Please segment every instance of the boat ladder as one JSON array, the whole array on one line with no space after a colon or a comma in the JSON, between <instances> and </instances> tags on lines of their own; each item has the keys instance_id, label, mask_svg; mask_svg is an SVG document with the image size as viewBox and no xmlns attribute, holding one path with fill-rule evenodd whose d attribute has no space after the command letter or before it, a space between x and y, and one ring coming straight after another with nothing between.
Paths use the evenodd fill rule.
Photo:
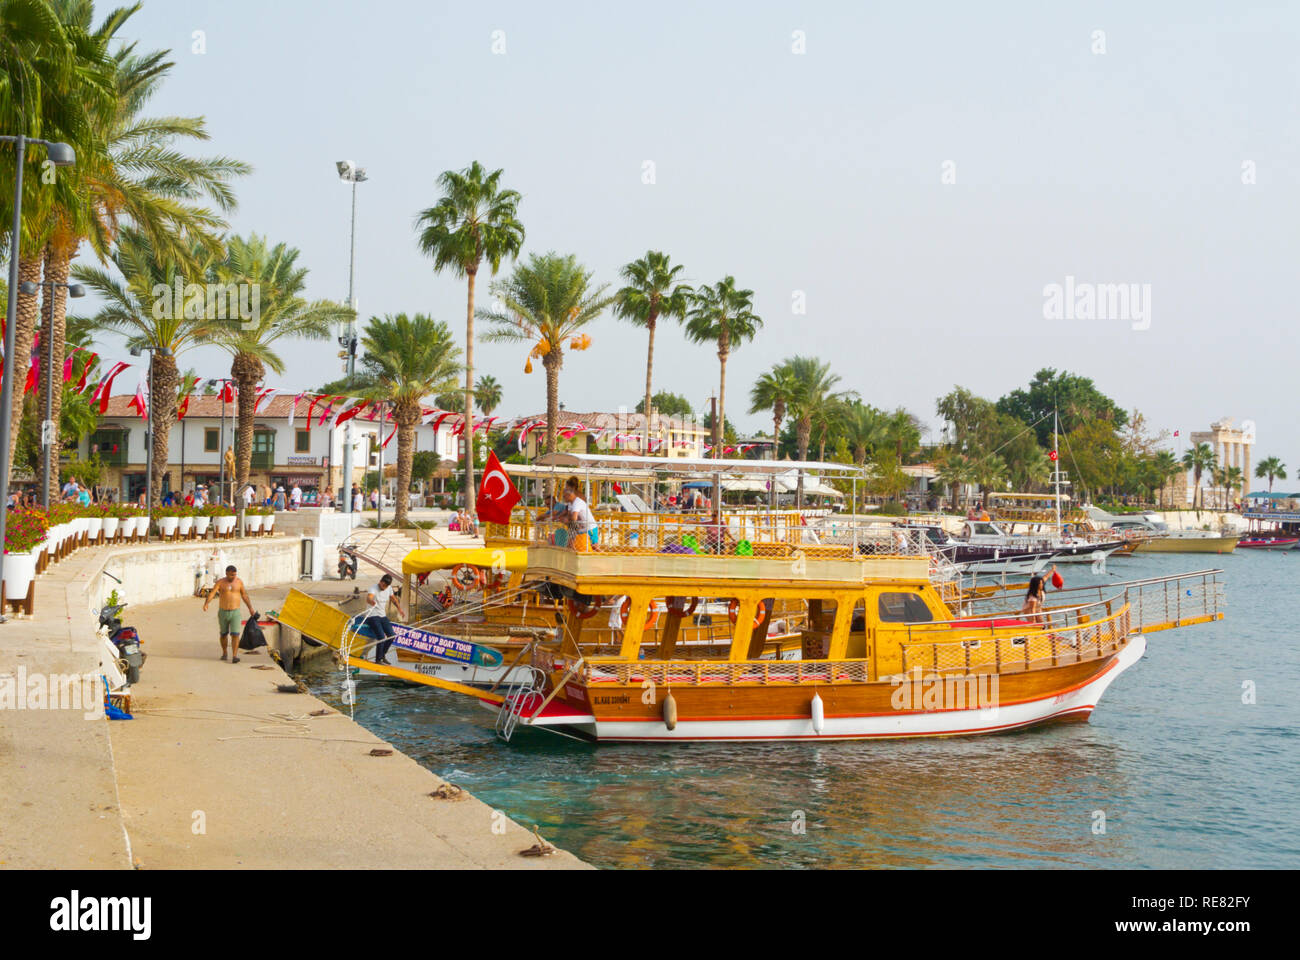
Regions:
<instances>
[{"instance_id":1,"label":"boat ladder","mask_svg":"<svg viewBox=\"0 0 1300 960\"><path fill-rule=\"evenodd\" d=\"M509 742L522 714L527 710L536 710L545 703L544 692L546 677L542 670L531 665L521 669L526 670L527 679L507 685L504 693L505 699L498 710L496 719L495 728L498 738L505 742Z\"/></svg>"}]
</instances>

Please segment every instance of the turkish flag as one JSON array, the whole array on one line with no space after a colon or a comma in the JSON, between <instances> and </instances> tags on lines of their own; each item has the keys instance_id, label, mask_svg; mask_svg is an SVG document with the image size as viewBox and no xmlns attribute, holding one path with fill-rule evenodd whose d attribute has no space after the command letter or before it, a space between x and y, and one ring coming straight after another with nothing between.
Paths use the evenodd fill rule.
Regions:
<instances>
[{"instance_id":1,"label":"turkish flag","mask_svg":"<svg viewBox=\"0 0 1300 960\"><path fill-rule=\"evenodd\" d=\"M489 451L489 457L483 475L477 499L477 513L481 520L492 523L505 524L509 522L513 506L521 500L521 496L504 471L500 462L494 451Z\"/></svg>"},{"instance_id":2,"label":"turkish flag","mask_svg":"<svg viewBox=\"0 0 1300 960\"><path fill-rule=\"evenodd\" d=\"M1057 461L1058 457L1058 451L1054 450L1049 452L1049 459L1052 461Z\"/></svg>"}]
</instances>

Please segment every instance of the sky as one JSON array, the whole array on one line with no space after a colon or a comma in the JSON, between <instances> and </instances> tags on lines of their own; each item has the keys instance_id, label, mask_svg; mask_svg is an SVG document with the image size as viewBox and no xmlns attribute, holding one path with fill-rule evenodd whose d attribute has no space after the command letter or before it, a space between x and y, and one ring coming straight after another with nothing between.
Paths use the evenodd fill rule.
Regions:
<instances>
[{"instance_id":1,"label":"sky","mask_svg":"<svg viewBox=\"0 0 1300 960\"><path fill-rule=\"evenodd\" d=\"M414 217L437 200L436 175L478 160L523 194L524 253L571 252L614 290L621 266L652 248L668 253L695 284L731 276L751 290L764 330L729 359L727 416L743 430L770 430L770 415L748 415L748 388L759 374L794 353L821 356L869 404L913 411L938 440L935 400L958 384L994 400L1050 366L1088 376L1120 405L1183 437L1224 416L1256 423L1257 452L1300 465L1300 422L1289 414L1295 359L1300 76L1300 6L1256 3L620 3L276 2L148 0L124 30L146 49L171 48L176 66L150 110L207 117L212 142L190 150L231 155L253 164L231 226L300 248L310 297L347 298L350 198L334 162L353 159L371 178L357 189L356 294L361 316L426 311L464 337L465 281L437 273L416 248ZM565 356L560 397L570 411L632 409L644 390L645 332L607 315L590 328L592 348ZM656 339L655 389L683 394L703 412L718 383L717 357L667 324ZM544 374L524 374L525 347L478 343L475 368L500 380L507 417L545 410ZM1047 310L1047 287L1137 284L1129 314L1088 319ZM343 373L335 343L292 343L278 388L312 388ZM179 358L203 376L223 375L229 358L207 346Z\"/></svg>"}]
</instances>

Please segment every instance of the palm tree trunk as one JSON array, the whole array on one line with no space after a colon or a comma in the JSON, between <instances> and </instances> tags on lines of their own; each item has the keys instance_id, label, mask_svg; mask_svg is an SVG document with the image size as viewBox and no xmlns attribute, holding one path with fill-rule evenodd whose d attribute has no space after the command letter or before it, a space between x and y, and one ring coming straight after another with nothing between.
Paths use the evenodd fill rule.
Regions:
<instances>
[{"instance_id":1,"label":"palm tree trunk","mask_svg":"<svg viewBox=\"0 0 1300 960\"><path fill-rule=\"evenodd\" d=\"M811 437L811 417L803 416L798 421L796 427L796 437L798 448L799 461L806 461ZM802 470L798 474L798 479L796 493L796 507L802 510L803 504L804 476Z\"/></svg>"},{"instance_id":2,"label":"palm tree trunk","mask_svg":"<svg viewBox=\"0 0 1300 960\"><path fill-rule=\"evenodd\" d=\"M394 525L400 528L408 525L409 496L415 440L415 431L420 415L418 403L413 404L409 401L402 401L397 406L395 412L398 434L397 486L394 520Z\"/></svg>"},{"instance_id":3,"label":"palm tree trunk","mask_svg":"<svg viewBox=\"0 0 1300 960\"><path fill-rule=\"evenodd\" d=\"M544 355L542 360L546 375L547 404L546 447L548 453L555 452L559 410L558 401L558 377L562 359L558 344ZM546 496L549 500L554 494L555 482L553 477L548 477L546 484Z\"/></svg>"},{"instance_id":4,"label":"palm tree trunk","mask_svg":"<svg viewBox=\"0 0 1300 960\"><path fill-rule=\"evenodd\" d=\"M62 376L65 357L67 282L71 261L76 249L66 250L52 246L46 247L44 274L46 282L52 281L56 286L43 288L46 308L42 311L42 330L48 332L53 327L53 337L42 336L41 357L42 374L39 393L41 420L44 416L46 393L50 394L51 410L50 418L55 425L55 433L50 455L49 499L52 504L58 501L60 487L59 478L59 459L61 448L60 424L63 383Z\"/></svg>"},{"instance_id":5,"label":"palm tree trunk","mask_svg":"<svg viewBox=\"0 0 1300 960\"><path fill-rule=\"evenodd\" d=\"M151 353L152 383L149 399L149 407L153 431L151 447L153 460L151 490L152 502L159 505L163 474L168 465L170 428L176 423L178 370L175 357Z\"/></svg>"},{"instance_id":6,"label":"palm tree trunk","mask_svg":"<svg viewBox=\"0 0 1300 960\"><path fill-rule=\"evenodd\" d=\"M22 294L21 285L17 296L14 333L14 356L12 367L14 381L12 393L11 432L8 454L11 477L14 463L14 456L23 417L24 399L24 390L39 312L38 296ZM19 285L25 282L40 283L43 257L39 255L19 259Z\"/></svg>"},{"instance_id":7,"label":"palm tree trunk","mask_svg":"<svg viewBox=\"0 0 1300 960\"><path fill-rule=\"evenodd\" d=\"M240 495L251 476L251 457L252 453L257 385L264 375L264 366L258 358L240 351L232 359L231 376L237 390L236 402L237 438L235 456L236 461L235 480L236 503L242 512L243 499ZM351 480L345 477L341 486L340 494L350 496Z\"/></svg>"},{"instance_id":8,"label":"palm tree trunk","mask_svg":"<svg viewBox=\"0 0 1300 960\"><path fill-rule=\"evenodd\" d=\"M471 515L475 513L476 495L474 472L474 436L473 432L474 386L474 343L475 339L474 316L475 289L477 266L467 271L467 281L468 293L467 300L465 365L466 379L463 439L465 444L464 467L465 498L466 510Z\"/></svg>"},{"instance_id":9,"label":"palm tree trunk","mask_svg":"<svg viewBox=\"0 0 1300 960\"><path fill-rule=\"evenodd\" d=\"M729 353L728 341L725 336L719 340L718 356L720 363L720 381L717 414L715 418L713 433L714 437L713 455L715 459L721 456L724 434L725 414L725 397L726 365Z\"/></svg>"},{"instance_id":10,"label":"palm tree trunk","mask_svg":"<svg viewBox=\"0 0 1300 960\"><path fill-rule=\"evenodd\" d=\"M652 376L657 313L651 312L647 319L648 339L647 365L644 402L645 430L645 438L643 444L643 453L649 456L650 422L652 403Z\"/></svg>"}]
</instances>

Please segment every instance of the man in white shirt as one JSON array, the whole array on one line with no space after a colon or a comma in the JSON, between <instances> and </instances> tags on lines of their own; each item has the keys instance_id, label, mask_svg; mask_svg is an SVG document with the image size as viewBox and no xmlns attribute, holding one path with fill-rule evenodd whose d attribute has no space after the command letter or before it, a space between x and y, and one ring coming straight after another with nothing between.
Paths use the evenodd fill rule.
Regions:
<instances>
[{"instance_id":1,"label":"man in white shirt","mask_svg":"<svg viewBox=\"0 0 1300 960\"><path fill-rule=\"evenodd\" d=\"M302 492L298 484L295 481L290 492L290 509L295 511L299 509L302 499Z\"/></svg>"},{"instance_id":2,"label":"man in white shirt","mask_svg":"<svg viewBox=\"0 0 1300 960\"><path fill-rule=\"evenodd\" d=\"M253 504L255 496L255 492L253 486L250 484L245 487L243 493L243 497L245 508L251 507Z\"/></svg>"},{"instance_id":3,"label":"man in white shirt","mask_svg":"<svg viewBox=\"0 0 1300 960\"><path fill-rule=\"evenodd\" d=\"M371 587L367 594L367 601L370 605L365 616L365 623L371 626L379 641L375 651L375 663L383 663L395 637L395 633L391 621L387 615L390 600L396 607L400 616L405 617L405 612L393 593L391 574L384 573L377 584Z\"/></svg>"}]
</instances>

